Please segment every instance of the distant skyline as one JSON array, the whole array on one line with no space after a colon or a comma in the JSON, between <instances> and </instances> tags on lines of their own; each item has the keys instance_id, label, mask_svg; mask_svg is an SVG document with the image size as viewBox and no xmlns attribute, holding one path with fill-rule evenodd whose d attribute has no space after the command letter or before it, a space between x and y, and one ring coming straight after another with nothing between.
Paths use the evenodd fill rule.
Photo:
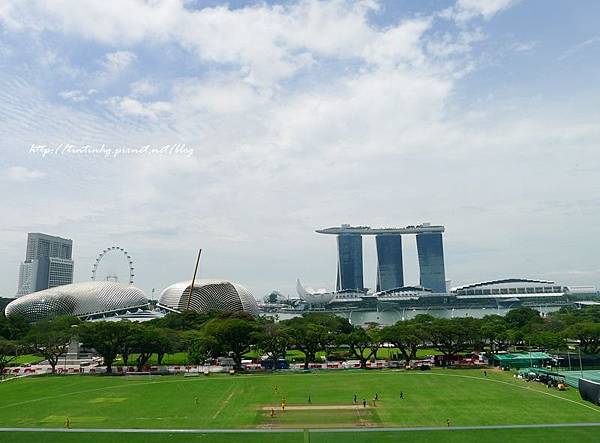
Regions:
<instances>
[{"instance_id":1,"label":"distant skyline","mask_svg":"<svg viewBox=\"0 0 600 443\"><path fill-rule=\"evenodd\" d=\"M296 278L312 288L336 288L336 237L316 234L314 230L337 225L404 226L427 222L444 225L445 273L454 285L510 277L546 278L564 284L600 286L600 34L597 23L599 1L485 0L182 1L100 0L3 0L0 4L0 199L2 203L0 296L14 296L28 231L73 239L74 282L89 280L96 254L108 246L119 245L130 251L136 266L135 284L148 294L191 277L198 248L203 248L199 278L225 278L243 284L258 297L274 289L294 295ZM418 283L415 238L403 239L405 285ZM364 238L364 284L372 290L376 285L375 239Z\"/></svg>"}]
</instances>

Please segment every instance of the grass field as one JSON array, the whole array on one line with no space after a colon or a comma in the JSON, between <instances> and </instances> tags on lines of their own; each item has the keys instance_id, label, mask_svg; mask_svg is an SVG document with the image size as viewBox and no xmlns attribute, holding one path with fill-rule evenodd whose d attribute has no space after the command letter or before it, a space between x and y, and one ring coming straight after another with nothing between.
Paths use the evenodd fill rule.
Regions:
<instances>
[{"instance_id":1,"label":"grass field","mask_svg":"<svg viewBox=\"0 0 600 443\"><path fill-rule=\"evenodd\" d=\"M10 365L12 366L16 366L26 364L34 364L43 360L43 357L31 354L24 354L18 356L13 360L11 361Z\"/></svg>"},{"instance_id":2,"label":"grass field","mask_svg":"<svg viewBox=\"0 0 600 443\"><path fill-rule=\"evenodd\" d=\"M355 428L445 426L448 418L452 427L461 426L600 422L600 409L580 399L576 389L563 392L551 390L540 384L523 382L504 372L488 371L488 378L480 370L435 370L427 372L389 371L355 371L294 374L212 375L208 377L140 376L116 377L73 376L35 377L9 381L0 385L0 427L63 427L67 416L73 428L251 429L276 431L288 428ZM310 432L310 442L393 441L425 441L423 436L439 436L440 441L522 441L535 441L543 435L545 441L600 441L600 428L513 429L470 431L331 433ZM270 443L304 441L303 433L265 434L217 434L175 434L121 434L131 442L178 441L262 441L267 437ZM109 434L53 434L3 433L0 441L112 441ZM372 400L376 392L380 400L375 407L362 408L362 399ZM280 406L283 397L288 409L282 413ZM352 403L355 392L360 404L355 408ZM276 416L271 416L272 406ZM405 398L400 400L401 390Z\"/></svg>"},{"instance_id":3,"label":"grass field","mask_svg":"<svg viewBox=\"0 0 600 443\"><path fill-rule=\"evenodd\" d=\"M166 354L163 359L162 364L167 365L184 365L189 364L187 353L182 352L171 354ZM300 363L304 361L304 354L296 350L287 351L286 359L290 362ZM398 354L397 348L381 348L377 354L377 358L389 359L392 354ZM435 349L427 348L417 350L417 358L424 358L433 355L440 355L441 353ZM244 355L245 358L252 359L261 357L259 353L253 351ZM325 361L325 352L317 352L316 357L317 361ZM22 361L22 363L30 363L33 361L40 361L42 357L30 356L30 361ZM129 365L135 365L135 359L138 354L130 354ZM155 353L147 363L153 365L157 364L157 359ZM123 361L120 358L115 361L115 366L123 365Z\"/></svg>"}]
</instances>

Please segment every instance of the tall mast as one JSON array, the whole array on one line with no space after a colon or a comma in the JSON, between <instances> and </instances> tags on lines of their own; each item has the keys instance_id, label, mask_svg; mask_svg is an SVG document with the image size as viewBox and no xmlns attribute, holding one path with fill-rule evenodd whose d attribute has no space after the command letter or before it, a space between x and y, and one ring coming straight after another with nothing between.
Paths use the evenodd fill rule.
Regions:
<instances>
[{"instance_id":1,"label":"tall mast","mask_svg":"<svg viewBox=\"0 0 600 443\"><path fill-rule=\"evenodd\" d=\"M188 300L187 303L186 310L189 310L195 281L199 264L202 249L199 249L196 262L192 280L191 282Z\"/></svg>"}]
</instances>

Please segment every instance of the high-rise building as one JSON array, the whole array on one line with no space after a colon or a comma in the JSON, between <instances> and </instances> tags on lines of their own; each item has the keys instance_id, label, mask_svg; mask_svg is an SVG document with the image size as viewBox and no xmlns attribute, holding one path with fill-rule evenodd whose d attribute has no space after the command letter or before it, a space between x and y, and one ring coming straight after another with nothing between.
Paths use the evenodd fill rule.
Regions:
<instances>
[{"instance_id":1,"label":"high-rise building","mask_svg":"<svg viewBox=\"0 0 600 443\"><path fill-rule=\"evenodd\" d=\"M18 286L17 297L31 293L36 291L37 283L37 278L38 260L31 261L25 261L20 264L19 275L19 281Z\"/></svg>"},{"instance_id":2,"label":"high-rise building","mask_svg":"<svg viewBox=\"0 0 600 443\"><path fill-rule=\"evenodd\" d=\"M336 227L320 229L315 232L322 234L336 235L338 247L338 264L336 290L364 290L363 275L362 235L376 235L377 255L377 292L387 291L404 287L402 244L402 235L416 234L420 273L420 285L436 293L443 293L447 292L445 276L442 234L445 230L444 226L426 223L398 228L372 228L368 226L353 226L346 224Z\"/></svg>"},{"instance_id":3,"label":"high-rise building","mask_svg":"<svg viewBox=\"0 0 600 443\"><path fill-rule=\"evenodd\" d=\"M416 236L419 266L420 276L420 285L431 290L436 293L443 293L447 292L445 276L445 272L442 233L427 232L426 233L418 233Z\"/></svg>"},{"instance_id":4,"label":"high-rise building","mask_svg":"<svg viewBox=\"0 0 600 443\"><path fill-rule=\"evenodd\" d=\"M377 292L403 287L404 285L402 251L402 242L401 235L387 234L380 234L376 236L377 260L377 278L376 287Z\"/></svg>"},{"instance_id":5,"label":"high-rise building","mask_svg":"<svg viewBox=\"0 0 600 443\"><path fill-rule=\"evenodd\" d=\"M52 257L66 259L72 259L72 240L40 233L28 233L26 256L26 261L36 259L43 257Z\"/></svg>"},{"instance_id":6,"label":"high-rise building","mask_svg":"<svg viewBox=\"0 0 600 443\"><path fill-rule=\"evenodd\" d=\"M54 287L72 283L73 279L72 240L40 233L29 233L28 235L25 261L20 266L17 296L21 296L34 292Z\"/></svg>"},{"instance_id":7,"label":"high-rise building","mask_svg":"<svg viewBox=\"0 0 600 443\"><path fill-rule=\"evenodd\" d=\"M337 281L336 288L338 291L345 290L357 290L361 291L364 289L363 276L362 243L362 238L361 234L345 233L337 236L338 250L338 258Z\"/></svg>"}]
</instances>

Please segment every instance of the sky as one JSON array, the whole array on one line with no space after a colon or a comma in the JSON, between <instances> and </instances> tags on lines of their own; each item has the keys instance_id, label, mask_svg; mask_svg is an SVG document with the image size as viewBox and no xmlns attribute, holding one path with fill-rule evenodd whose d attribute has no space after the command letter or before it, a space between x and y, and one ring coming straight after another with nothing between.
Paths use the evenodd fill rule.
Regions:
<instances>
[{"instance_id":1,"label":"sky","mask_svg":"<svg viewBox=\"0 0 600 443\"><path fill-rule=\"evenodd\" d=\"M199 277L235 280L260 297L274 289L294 295L296 277L309 287L334 289L336 264L335 237L316 234L315 229L339 225L404 226L427 222L444 225L446 273L453 285L499 278L520 277L548 279L570 285L600 285L600 29L600 2L537 0L335 0L237 1L133 0L0 0L0 294L11 297L16 292L19 262L25 258L26 232L42 232L74 239L75 281L88 281L97 253L114 244L129 250L136 267L135 283L148 294L191 277L198 248L203 248ZM405 284L418 284L415 236L404 237ZM376 263L374 239L364 238L365 285L374 288Z\"/></svg>"}]
</instances>

